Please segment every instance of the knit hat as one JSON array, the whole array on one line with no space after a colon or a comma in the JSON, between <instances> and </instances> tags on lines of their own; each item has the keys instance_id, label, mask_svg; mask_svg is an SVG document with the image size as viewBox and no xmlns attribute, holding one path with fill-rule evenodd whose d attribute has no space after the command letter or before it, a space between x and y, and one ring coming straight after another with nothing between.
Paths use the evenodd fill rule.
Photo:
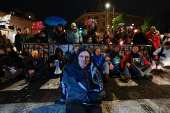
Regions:
<instances>
[{"instance_id":1,"label":"knit hat","mask_svg":"<svg viewBox=\"0 0 170 113\"><path fill-rule=\"evenodd\" d=\"M90 62L92 57L92 52L88 49L82 47L78 49L77 53L75 58L76 58L77 61L78 59L78 57L81 52L86 51L90 54Z\"/></svg>"},{"instance_id":2,"label":"knit hat","mask_svg":"<svg viewBox=\"0 0 170 113\"><path fill-rule=\"evenodd\" d=\"M76 23L73 22L71 25L71 29L73 26L76 26Z\"/></svg>"},{"instance_id":3,"label":"knit hat","mask_svg":"<svg viewBox=\"0 0 170 113\"><path fill-rule=\"evenodd\" d=\"M1 48L0 51L0 52L5 53Z\"/></svg>"},{"instance_id":4,"label":"knit hat","mask_svg":"<svg viewBox=\"0 0 170 113\"><path fill-rule=\"evenodd\" d=\"M58 54L60 51L62 55L63 53L62 49L58 47L57 49L56 47L55 54L55 55L59 55Z\"/></svg>"},{"instance_id":5,"label":"knit hat","mask_svg":"<svg viewBox=\"0 0 170 113\"><path fill-rule=\"evenodd\" d=\"M32 58L33 56L34 58L35 54L38 54L38 51L32 51L31 56L32 54Z\"/></svg>"},{"instance_id":6,"label":"knit hat","mask_svg":"<svg viewBox=\"0 0 170 113\"><path fill-rule=\"evenodd\" d=\"M21 33L21 29L20 28L16 29L19 30Z\"/></svg>"}]
</instances>

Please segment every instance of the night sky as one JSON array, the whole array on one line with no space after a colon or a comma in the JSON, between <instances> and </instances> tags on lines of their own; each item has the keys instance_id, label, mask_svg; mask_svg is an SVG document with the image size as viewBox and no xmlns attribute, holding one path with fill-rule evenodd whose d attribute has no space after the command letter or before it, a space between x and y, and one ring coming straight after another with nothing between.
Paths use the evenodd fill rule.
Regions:
<instances>
[{"instance_id":1,"label":"night sky","mask_svg":"<svg viewBox=\"0 0 170 113\"><path fill-rule=\"evenodd\" d=\"M8 2L4 0L0 2L2 3L1 4L5 6L15 8L25 12L30 12L34 13L35 17L36 17L37 21L43 21L46 17L55 16L61 17L67 21L68 23L69 24L75 20L82 14L83 14L85 8L87 11L91 11L91 9L95 10L98 6L98 4L100 0L55 0L46 0L42 1L36 0L26 0L28 1L20 0L15 0ZM105 4L107 1L115 7L115 12L119 12L120 11L126 13L139 15L143 16L147 16L148 12L155 10L159 13L162 23L162 25L160 26L170 25L169 19L170 21L170 14L169 16L170 9L169 4L170 6L170 0L162 0L158 2L159 1L153 0L107 0L102 0L102 4L103 2Z\"/></svg>"}]
</instances>

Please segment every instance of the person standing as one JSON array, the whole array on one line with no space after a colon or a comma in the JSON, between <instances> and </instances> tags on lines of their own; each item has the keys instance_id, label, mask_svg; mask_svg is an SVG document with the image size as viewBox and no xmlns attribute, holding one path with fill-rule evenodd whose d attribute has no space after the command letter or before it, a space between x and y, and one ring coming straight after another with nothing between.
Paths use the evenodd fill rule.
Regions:
<instances>
[{"instance_id":1,"label":"person standing","mask_svg":"<svg viewBox=\"0 0 170 113\"><path fill-rule=\"evenodd\" d=\"M154 26L153 25L148 33L146 33L146 36L149 42L150 38L153 42L152 43L153 47L154 45L155 50L159 49L160 45L160 40L159 35L156 31L156 27ZM158 59L158 55L157 57L156 55L154 59Z\"/></svg>"},{"instance_id":2,"label":"person standing","mask_svg":"<svg viewBox=\"0 0 170 113\"><path fill-rule=\"evenodd\" d=\"M143 45L147 45L147 41L148 42L146 37L145 36L142 32L140 28L139 29L138 27L137 32L134 36L133 40L133 44L138 44L139 46L139 44Z\"/></svg>"},{"instance_id":3,"label":"person standing","mask_svg":"<svg viewBox=\"0 0 170 113\"><path fill-rule=\"evenodd\" d=\"M58 24L57 28L57 32L54 28L53 33L54 31L53 36L54 43L67 44L67 42L66 37L65 39L66 33L64 32L64 28L62 24Z\"/></svg>"},{"instance_id":4,"label":"person standing","mask_svg":"<svg viewBox=\"0 0 170 113\"><path fill-rule=\"evenodd\" d=\"M21 33L21 29L19 27L17 30L17 33L15 37L15 46L17 50L18 54L21 50L22 52L22 45L20 41L23 34Z\"/></svg>"},{"instance_id":5,"label":"person standing","mask_svg":"<svg viewBox=\"0 0 170 113\"><path fill-rule=\"evenodd\" d=\"M82 37L78 30L77 25L76 27L76 23L72 23L71 25L71 29L68 33L66 38L68 42L68 43L79 44L77 43L82 43Z\"/></svg>"},{"instance_id":6,"label":"person standing","mask_svg":"<svg viewBox=\"0 0 170 113\"><path fill-rule=\"evenodd\" d=\"M22 42L20 43L33 43L31 42L36 43L36 40L33 35L29 32L29 28L27 27L25 27L24 30L24 34L22 36L20 41Z\"/></svg>"}]
</instances>

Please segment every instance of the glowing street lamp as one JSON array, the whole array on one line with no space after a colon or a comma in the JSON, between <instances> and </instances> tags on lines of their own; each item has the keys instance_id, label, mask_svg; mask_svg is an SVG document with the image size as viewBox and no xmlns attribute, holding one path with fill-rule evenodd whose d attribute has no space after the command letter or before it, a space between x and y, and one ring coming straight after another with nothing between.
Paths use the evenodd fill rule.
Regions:
<instances>
[{"instance_id":1,"label":"glowing street lamp","mask_svg":"<svg viewBox=\"0 0 170 113\"><path fill-rule=\"evenodd\" d=\"M107 12L107 32L109 27L108 22L108 9L110 8L110 4L108 3L106 4ZM112 6L113 8L113 20L114 18L114 6ZM113 37L114 35L114 27L113 29Z\"/></svg>"}]
</instances>

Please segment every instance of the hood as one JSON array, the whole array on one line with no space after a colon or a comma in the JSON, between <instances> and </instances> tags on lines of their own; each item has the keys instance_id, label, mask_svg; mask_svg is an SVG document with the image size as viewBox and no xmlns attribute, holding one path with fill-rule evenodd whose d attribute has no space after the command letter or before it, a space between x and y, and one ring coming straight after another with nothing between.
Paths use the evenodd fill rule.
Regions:
<instances>
[{"instance_id":1,"label":"hood","mask_svg":"<svg viewBox=\"0 0 170 113\"><path fill-rule=\"evenodd\" d=\"M58 47L57 49L56 47L55 54L55 55L59 55L58 54L60 51L63 55L63 53L62 49Z\"/></svg>"},{"instance_id":2,"label":"hood","mask_svg":"<svg viewBox=\"0 0 170 113\"><path fill-rule=\"evenodd\" d=\"M76 56L74 60L74 62L78 64L78 57L81 52L86 51L90 54L90 61L87 67L91 64L91 62L92 54L90 50L85 48L79 48L77 52Z\"/></svg>"}]
</instances>

